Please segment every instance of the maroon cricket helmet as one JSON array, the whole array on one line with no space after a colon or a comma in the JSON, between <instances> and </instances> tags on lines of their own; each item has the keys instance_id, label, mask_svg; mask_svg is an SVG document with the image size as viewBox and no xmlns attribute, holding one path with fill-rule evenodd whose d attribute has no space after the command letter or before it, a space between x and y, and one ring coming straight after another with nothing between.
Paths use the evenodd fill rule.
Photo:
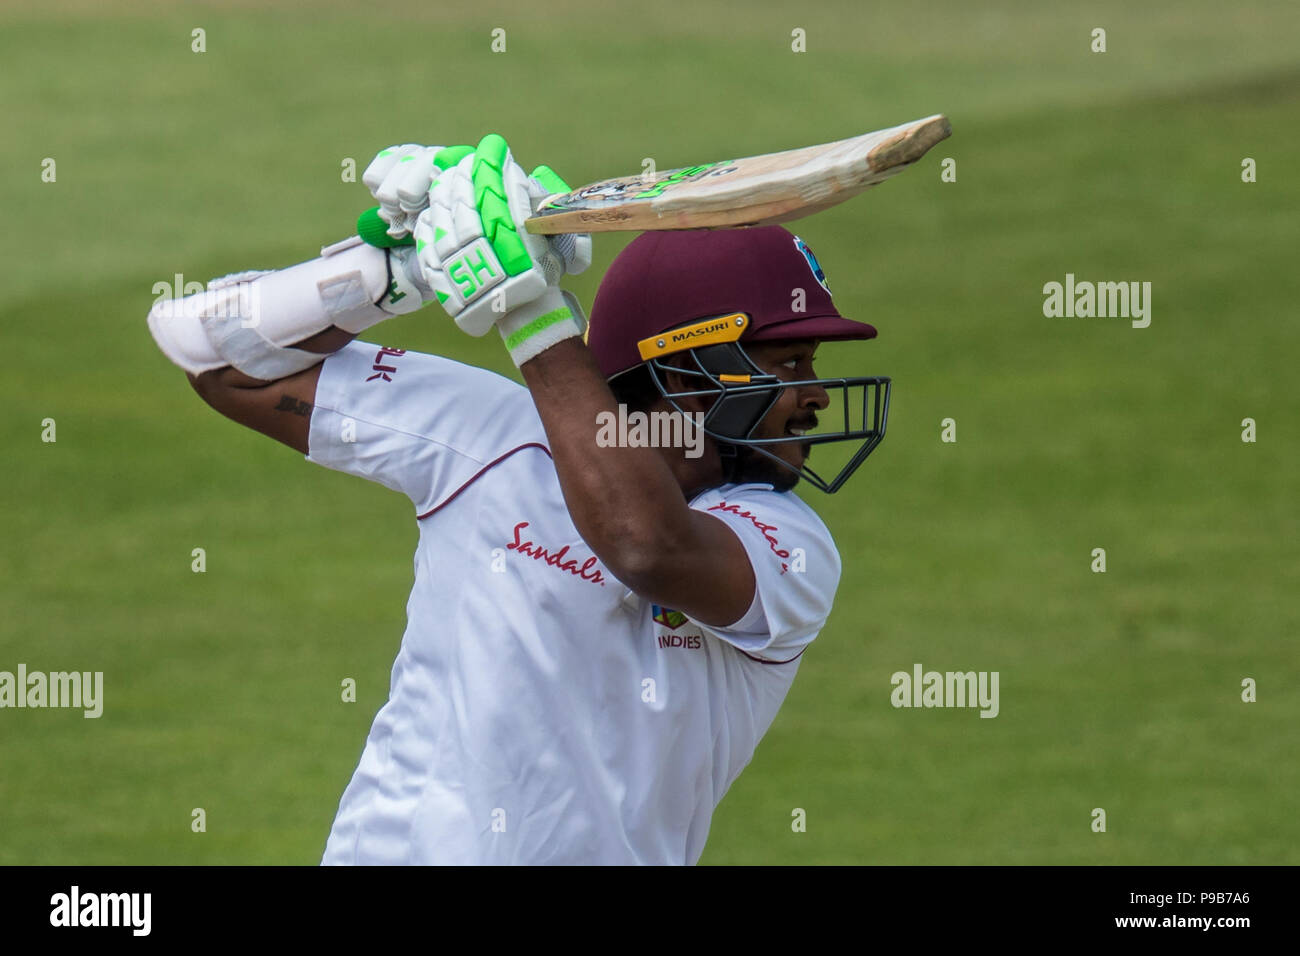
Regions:
<instances>
[{"instance_id":1,"label":"maroon cricket helmet","mask_svg":"<svg viewBox=\"0 0 1300 956\"><path fill-rule=\"evenodd\" d=\"M647 232L639 236L618 255L602 281L592 307L587 342L607 380L644 362L636 344L645 338L704 318L745 312L750 323L740 342L806 339L835 340L875 338L877 331L873 326L844 318L835 307L822 268L806 242L779 225L739 229Z\"/></svg>"},{"instance_id":2,"label":"maroon cricket helmet","mask_svg":"<svg viewBox=\"0 0 1300 956\"><path fill-rule=\"evenodd\" d=\"M762 455L830 494L837 490L884 438L891 380L880 376L790 381L758 366L744 348L749 343L800 340L862 340L876 337L874 326L844 318L833 303L824 272L806 242L778 225L714 231L667 231L642 233L617 256L601 283L591 311L587 343L607 381L644 366L661 395L680 413L682 399L711 398L701 429L719 444L726 481L743 480L746 455ZM817 433L788 431L779 437L759 437L754 434L786 388L816 386L835 396L827 407L827 427ZM798 468L768 450L771 446L795 441L805 445L845 441L862 442L850 461L828 482L805 464ZM668 382L685 380L686 388L670 389Z\"/></svg>"}]
</instances>

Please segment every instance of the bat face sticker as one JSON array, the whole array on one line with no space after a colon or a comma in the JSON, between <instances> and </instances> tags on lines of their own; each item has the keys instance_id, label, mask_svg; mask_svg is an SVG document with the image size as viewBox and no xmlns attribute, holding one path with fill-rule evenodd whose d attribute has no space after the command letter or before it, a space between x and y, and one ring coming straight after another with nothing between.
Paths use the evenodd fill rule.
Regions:
<instances>
[{"instance_id":1,"label":"bat face sticker","mask_svg":"<svg viewBox=\"0 0 1300 956\"><path fill-rule=\"evenodd\" d=\"M676 185L695 181L706 176L716 176L735 171L736 167L732 161L723 161L668 171L654 176L634 176L607 180L592 184L569 194L555 197L541 205L540 210L587 208L601 204L653 199Z\"/></svg>"}]
</instances>

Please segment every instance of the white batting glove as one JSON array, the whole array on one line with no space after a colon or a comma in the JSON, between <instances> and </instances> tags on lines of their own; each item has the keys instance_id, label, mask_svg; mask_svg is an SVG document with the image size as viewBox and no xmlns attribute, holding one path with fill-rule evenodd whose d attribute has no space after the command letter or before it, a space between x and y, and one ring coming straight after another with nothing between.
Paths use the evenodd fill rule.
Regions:
<instances>
[{"instance_id":1,"label":"white batting glove","mask_svg":"<svg viewBox=\"0 0 1300 956\"><path fill-rule=\"evenodd\" d=\"M425 281L441 304L463 330L474 336L484 335L505 316L543 296L554 287L565 272L579 273L591 263L590 236L567 236L562 243L528 233L523 226L545 195L568 190L562 180L546 167L538 167L530 178L514 160L504 139L492 133L482 140L477 149L435 180L429 192L429 208L418 216L414 231L416 254Z\"/></svg>"},{"instance_id":2,"label":"white batting glove","mask_svg":"<svg viewBox=\"0 0 1300 956\"><path fill-rule=\"evenodd\" d=\"M429 187L444 169L454 165L473 150L468 146L448 147L405 144L387 148L379 152L363 173L362 180L379 204L379 216L388 225L387 234L395 239L401 239L411 232L419 215L427 208Z\"/></svg>"}]
</instances>

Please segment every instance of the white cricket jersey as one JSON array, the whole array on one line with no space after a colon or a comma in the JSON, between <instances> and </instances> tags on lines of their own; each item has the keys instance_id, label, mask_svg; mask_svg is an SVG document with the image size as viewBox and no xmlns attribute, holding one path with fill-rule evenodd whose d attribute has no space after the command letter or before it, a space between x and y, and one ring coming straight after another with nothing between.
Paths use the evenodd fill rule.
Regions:
<instances>
[{"instance_id":1,"label":"white cricket jersey","mask_svg":"<svg viewBox=\"0 0 1300 956\"><path fill-rule=\"evenodd\" d=\"M712 813L772 722L796 674L799 656L824 625L838 583L841 561L826 526L800 498L763 484L727 485L703 493L689 504L726 522L742 541L754 569L758 589L751 610L731 628L710 627L641 599L619 583L578 535L566 508L539 417L528 390L504 377L439 357L354 342L324 361L310 424L309 461L374 480L410 497L420 530L406 628L391 676L389 698L375 718L357 769L341 800L322 860L326 864L693 864L704 848Z\"/></svg>"}]
</instances>

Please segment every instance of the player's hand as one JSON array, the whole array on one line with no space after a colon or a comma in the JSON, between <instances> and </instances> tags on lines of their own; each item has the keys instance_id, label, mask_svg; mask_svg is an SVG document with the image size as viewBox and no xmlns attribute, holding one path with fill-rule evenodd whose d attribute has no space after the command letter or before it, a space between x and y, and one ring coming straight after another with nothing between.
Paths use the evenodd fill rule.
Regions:
<instances>
[{"instance_id":1,"label":"player's hand","mask_svg":"<svg viewBox=\"0 0 1300 956\"><path fill-rule=\"evenodd\" d=\"M558 235L532 237L546 240L551 250L563 259L565 273L577 275L586 270L591 264L592 243L590 234L558 234ZM571 192L571 187L547 165L539 165L533 169L527 182L530 199L530 216L535 213L542 201L554 194Z\"/></svg>"},{"instance_id":2,"label":"player's hand","mask_svg":"<svg viewBox=\"0 0 1300 956\"><path fill-rule=\"evenodd\" d=\"M584 271L591 259L590 236L567 236L562 243L528 233L523 226L543 197L569 189L548 167L538 167L530 177L514 160L504 138L491 133L480 142L476 150L437 177L429 191L429 205L415 224L416 255L423 277L445 309L463 330L476 337L486 334L505 314L537 299L557 284L562 274Z\"/></svg>"},{"instance_id":3,"label":"player's hand","mask_svg":"<svg viewBox=\"0 0 1300 956\"><path fill-rule=\"evenodd\" d=\"M431 184L446 169L453 166L472 151L472 146L445 147L405 144L390 147L379 152L363 173L362 180L379 204L378 215L387 225L387 234L394 239L402 239L410 233L418 217L428 207L428 195Z\"/></svg>"}]
</instances>

